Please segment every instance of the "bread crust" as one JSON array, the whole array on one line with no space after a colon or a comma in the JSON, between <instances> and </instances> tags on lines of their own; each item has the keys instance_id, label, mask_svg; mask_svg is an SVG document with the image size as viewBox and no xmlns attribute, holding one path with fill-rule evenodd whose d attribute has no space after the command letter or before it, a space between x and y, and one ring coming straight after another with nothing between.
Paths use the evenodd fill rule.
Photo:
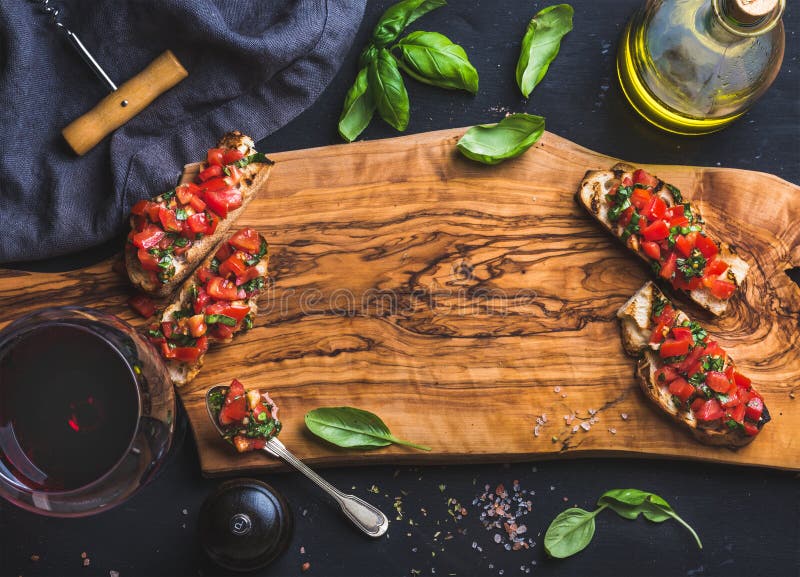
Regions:
<instances>
[{"instance_id":1,"label":"bread crust","mask_svg":"<svg viewBox=\"0 0 800 577\"><path fill-rule=\"evenodd\" d=\"M643 392L650 401L675 422L688 431L701 443L716 446L723 446L733 449L739 448L752 442L756 437L747 435L739 429L729 429L720 422L714 422L707 425L699 423L690 409L677 407L669 391L656 382L655 372L662 364L660 357L649 343L650 336L654 328L650 313L655 297L666 298L653 282L649 281L618 310L617 316L620 320L623 344L627 353L638 358L636 373L637 380ZM690 319L685 313L676 309L678 323ZM765 405L764 410L768 420L768 412Z\"/></svg>"},{"instance_id":2,"label":"bread crust","mask_svg":"<svg viewBox=\"0 0 800 577\"><path fill-rule=\"evenodd\" d=\"M243 199L240 207L229 212L226 218L220 221L214 233L194 242L181 258L174 258L175 273L167 283L152 282L151 277L142 268L137 255L137 250L130 242L126 242L125 251L125 262L128 275L132 284L144 293L156 298L168 297L196 269L199 264L221 241L247 207L268 177L273 163L270 161L266 163L252 163L243 168L240 184ZM252 139L238 131L233 131L224 135L217 144L218 148L238 149L247 156L256 152ZM152 200L157 201L161 198L160 194ZM132 218L131 227L135 226ZM201 167L206 167L204 162Z\"/></svg>"},{"instance_id":3,"label":"bread crust","mask_svg":"<svg viewBox=\"0 0 800 577\"><path fill-rule=\"evenodd\" d=\"M622 228L609 220L607 213L607 203L605 196L614 184L626 176L631 176L637 168L624 163L619 163L606 171L587 171L575 196L577 202L607 230L649 266L651 261L638 244L638 240L633 234L625 243L621 239ZM737 255L735 249L721 240L718 257L729 265L724 277L739 287L747 275L749 265ZM702 285L693 291L683 291L696 303L718 317L726 312L730 300L722 300L713 296L707 288ZM656 193L670 206L678 204L664 181L658 179L658 184L655 188ZM692 211L699 214L697 207L693 206Z\"/></svg>"}]
</instances>

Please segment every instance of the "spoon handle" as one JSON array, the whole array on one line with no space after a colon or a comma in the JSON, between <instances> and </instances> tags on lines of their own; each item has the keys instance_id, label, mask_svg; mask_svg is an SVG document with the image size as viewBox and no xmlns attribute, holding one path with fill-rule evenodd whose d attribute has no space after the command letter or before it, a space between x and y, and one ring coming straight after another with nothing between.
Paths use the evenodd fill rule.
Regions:
<instances>
[{"instance_id":1,"label":"spoon handle","mask_svg":"<svg viewBox=\"0 0 800 577\"><path fill-rule=\"evenodd\" d=\"M332 497L339 505L346 516L366 534L372 537L380 537L387 531L389 522L387 517L378 509L372 505L353 495L344 494L321 477L296 457L276 438L271 438L264 447L266 451L280 458L302 473Z\"/></svg>"}]
</instances>

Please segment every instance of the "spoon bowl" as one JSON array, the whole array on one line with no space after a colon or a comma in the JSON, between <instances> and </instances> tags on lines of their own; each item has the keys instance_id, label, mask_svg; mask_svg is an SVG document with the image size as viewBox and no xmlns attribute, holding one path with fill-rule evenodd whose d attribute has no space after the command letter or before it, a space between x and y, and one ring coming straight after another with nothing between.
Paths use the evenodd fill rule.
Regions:
<instances>
[{"instance_id":1,"label":"spoon bowl","mask_svg":"<svg viewBox=\"0 0 800 577\"><path fill-rule=\"evenodd\" d=\"M272 437L265 442L264 451L275 457L279 458L302 473L332 497L340 507L343 513L360 529L368 536L376 538L385 534L388 528L389 521L385 514L372 505L353 495L345 494L330 484L293 455L277 437ZM229 443L233 444L226 432L219 423L217 412L211 407L210 400L212 394L219 392L227 393L228 385L215 385L208 390L205 395L205 405L210 419L219 434Z\"/></svg>"}]
</instances>

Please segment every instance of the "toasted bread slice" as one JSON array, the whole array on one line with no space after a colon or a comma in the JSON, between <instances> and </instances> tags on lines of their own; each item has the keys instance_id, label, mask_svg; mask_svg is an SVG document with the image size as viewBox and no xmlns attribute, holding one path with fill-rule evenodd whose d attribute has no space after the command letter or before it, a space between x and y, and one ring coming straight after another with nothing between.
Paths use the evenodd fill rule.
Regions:
<instances>
[{"instance_id":1,"label":"toasted bread slice","mask_svg":"<svg viewBox=\"0 0 800 577\"><path fill-rule=\"evenodd\" d=\"M172 260L174 272L169 279L162 281L143 269L137 254L137 249L130 241L126 242L125 261L129 278L137 288L154 297L161 298L170 295L192 272L205 257L225 236L237 219L255 197L256 193L269 176L272 162L264 156L263 159L251 162L241 169L241 179L236 186L242 193L242 203L240 207L229 212L225 218L220 220L214 233L193 241L189 249L181 255L173 255ZM237 131L225 134L219 141L217 148L237 149L247 157L257 153L252 139ZM151 200L159 204L165 199L160 195ZM135 230L134 216L131 216L131 228ZM208 165L204 162L201 169Z\"/></svg>"},{"instance_id":2,"label":"toasted bread slice","mask_svg":"<svg viewBox=\"0 0 800 577\"><path fill-rule=\"evenodd\" d=\"M665 365L658 352L659 345L651 343L650 339L656 325L652 318L652 312L658 298L663 302L667 299L652 282L648 282L618 310L617 316L620 320L623 344L629 355L638 357L637 374L639 383L646 396L658 407L704 444L737 448L750 443L756 436L746 434L743 427L728 427L724 418L709 422L699 421L687 403L678 403L666 384L657 382L657 371ZM753 424L760 430L770 419L768 410L764 405L761 419ZM676 324L681 324L690 320L686 314L676 309ZM724 368L733 366L733 360L727 357Z\"/></svg>"},{"instance_id":3,"label":"toasted bread slice","mask_svg":"<svg viewBox=\"0 0 800 577\"><path fill-rule=\"evenodd\" d=\"M636 168L620 162L608 171L591 171L587 172L576 194L576 200L609 231L649 265L654 261L644 253L635 234L628 237L626 241L622 241L624 227L610 220L608 215L609 205L606 194L625 177L631 177ZM739 287L747 275L749 265L739 257L731 246L723 242L719 242L719 253L717 258L728 264L728 269L719 275L718 279L729 281ZM684 291L695 302L717 316L724 314L728 305L728 300L720 299L711 294L710 290L701 284L696 290ZM659 179L654 191L670 207L680 204L673 193L674 189ZM696 206L692 206L692 212L699 217L699 212Z\"/></svg>"},{"instance_id":4,"label":"toasted bread slice","mask_svg":"<svg viewBox=\"0 0 800 577\"><path fill-rule=\"evenodd\" d=\"M193 308L194 298L202 284L198 277L199 271L210 268L218 250L228 239L216 245L205 260L184 283L170 305L165 308L159 319L159 323L173 321L182 316L182 311ZM195 362L183 362L173 359L165 359L169 373L175 385L180 386L184 385L191 381L198 373L203 364L205 353L204 351ZM249 316L254 319L258 310L257 301L260 291L256 291L244 299L232 301L232 304L244 304L250 308ZM258 272L258 277L266 279L268 272L269 253L268 249L254 266ZM209 332L208 337L208 344L230 342L236 334L242 330L243 325L237 325L232 335L225 338L220 338ZM259 239L266 245L266 241L263 236L259 235Z\"/></svg>"}]
</instances>

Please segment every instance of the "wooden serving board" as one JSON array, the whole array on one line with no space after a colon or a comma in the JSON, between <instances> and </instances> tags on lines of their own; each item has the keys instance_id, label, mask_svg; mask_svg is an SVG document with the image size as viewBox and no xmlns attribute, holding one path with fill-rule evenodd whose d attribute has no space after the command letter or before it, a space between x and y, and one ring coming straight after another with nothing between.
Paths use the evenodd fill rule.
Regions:
<instances>
[{"instance_id":1,"label":"wooden serving board","mask_svg":"<svg viewBox=\"0 0 800 577\"><path fill-rule=\"evenodd\" d=\"M576 205L572 197L586 170L608 168L616 161L548 133L524 156L492 168L462 159L454 147L463 129L275 154L272 176L237 225L257 227L271 243L271 283L253 330L228 345L209 352L201 375L180 392L192 422L204 473L214 475L282 466L264 454L237 455L214 432L202 404L205 389L238 376L246 385L266 388L280 405L284 443L309 464L432 463L601 455L660 456L800 470L800 401L793 398L800 385L800 290L783 271L800 264L800 188L768 174L721 168L648 166L698 204L712 232L731 242L752 266L741 295L734 297L728 316L715 320L685 302L678 302L723 344L763 393L773 419L751 445L737 451L702 446L649 405L633 378L635 361L623 353L615 311L648 279L648 271ZM75 304L98 307L143 326L124 305L131 291L109 261L81 270L54 275L0 270L0 317L5 322L41 306ZM351 405L379 413L396 435L434 448L429 454L397 446L374 451L341 451L314 438L304 429L303 414L314 407ZM589 419L590 408L598 419L589 432L572 427ZM535 437L536 418L547 416ZM578 414L570 426L563 417Z\"/></svg>"}]
</instances>

